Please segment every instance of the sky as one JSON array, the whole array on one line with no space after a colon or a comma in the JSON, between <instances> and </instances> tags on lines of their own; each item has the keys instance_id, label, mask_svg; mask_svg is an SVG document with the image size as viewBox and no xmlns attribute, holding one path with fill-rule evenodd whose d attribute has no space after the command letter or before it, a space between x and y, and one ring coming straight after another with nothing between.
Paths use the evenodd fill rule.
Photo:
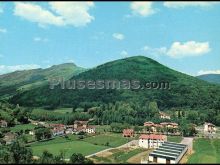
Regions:
<instances>
[{"instance_id":1,"label":"sky","mask_svg":"<svg viewBox=\"0 0 220 165\"><path fill-rule=\"evenodd\" d=\"M42 2L0 2L0 75L17 70L40 68L46 68L58 64L72 62L79 66L86 68L91 68L104 63L118 59L132 56L141 55L152 58L164 65L181 72L194 76L202 74L215 73L220 73L220 4L219 2L148 2L91 2Z\"/></svg>"}]
</instances>

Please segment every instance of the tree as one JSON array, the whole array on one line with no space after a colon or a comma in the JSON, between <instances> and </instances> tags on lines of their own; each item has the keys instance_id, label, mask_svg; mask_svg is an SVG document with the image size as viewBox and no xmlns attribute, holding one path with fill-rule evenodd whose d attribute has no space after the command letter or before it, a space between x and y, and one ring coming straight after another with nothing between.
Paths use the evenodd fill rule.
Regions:
<instances>
[{"instance_id":1,"label":"tree","mask_svg":"<svg viewBox=\"0 0 220 165\"><path fill-rule=\"evenodd\" d=\"M70 163L75 164L90 164L94 163L90 160L84 157L82 154L78 153L76 153L72 154L72 156L70 158Z\"/></svg>"},{"instance_id":2,"label":"tree","mask_svg":"<svg viewBox=\"0 0 220 165\"><path fill-rule=\"evenodd\" d=\"M35 137L39 142L39 140L48 139L52 137L52 134L49 128L39 128L35 130Z\"/></svg>"},{"instance_id":3,"label":"tree","mask_svg":"<svg viewBox=\"0 0 220 165\"><path fill-rule=\"evenodd\" d=\"M52 154L47 151L43 151L42 155L39 162L42 164L53 164L54 163L54 159L53 154Z\"/></svg>"},{"instance_id":4,"label":"tree","mask_svg":"<svg viewBox=\"0 0 220 165\"><path fill-rule=\"evenodd\" d=\"M218 126L220 126L220 113L219 115L215 117L215 124Z\"/></svg>"},{"instance_id":5,"label":"tree","mask_svg":"<svg viewBox=\"0 0 220 165\"><path fill-rule=\"evenodd\" d=\"M181 116L181 112L182 111L178 110L178 117L180 120Z\"/></svg>"},{"instance_id":6,"label":"tree","mask_svg":"<svg viewBox=\"0 0 220 165\"><path fill-rule=\"evenodd\" d=\"M155 115L159 114L159 109L156 101L152 101L154 102L150 102L148 107L149 111L149 116L152 117L157 116Z\"/></svg>"},{"instance_id":7,"label":"tree","mask_svg":"<svg viewBox=\"0 0 220 165\"><path fill-rule=\"evenodd\" d=\"M31 150L27 148L19 142L17 141L16 141L9 147L9 151L10 157L11 157L13 162L17 164L31 163L32 161L32 159L33 155Z\"/></svg>"}]
</instances>

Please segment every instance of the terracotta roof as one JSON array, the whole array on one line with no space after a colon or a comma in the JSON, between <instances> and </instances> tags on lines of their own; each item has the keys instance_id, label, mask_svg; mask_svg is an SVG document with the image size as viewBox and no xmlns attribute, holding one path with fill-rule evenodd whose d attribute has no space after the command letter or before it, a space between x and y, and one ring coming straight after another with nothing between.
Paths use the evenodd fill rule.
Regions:
<instances>
[{"instance_id":1,"label":"terracotta roof","mask_svg":"<svg viewBox=\"0 0 220 165\"><path fill-rule=\"evenodd\" d=\"M161 125L166 125L170 124L166 122L162 122L162 123L159 124Z\"/></svg>"},{"instance_id":2,"label":"terracotta roof","mask_svg":"<svg viewBox=\"0 0 220 165\"><path fill-rule=\"evenodd\" d=\"M87 129L95 129L97 127L93 126L87 126L86 130Z\"/></svg>"},{"instance_id":3,"label":"terracotta roof","mask_svg":"<svg viewBox=\"0 0 220 165\"><path fill-rule=\"evenodd\" d=\"M64 131L64 127L56 127L51 130L54 132Z\"/></svg>"},{"instance_id":4,"label":"terracotta roof","mask_svg":"<svg viewBox=\"0 0 220 165\"><path fill-rule=\"evenodd\" d=\"M132 129L125 129L124 128L123 133L133 133L135 131Z\"/></svg>"},{"instance_id":5,"label":"terracotta roof","mask_svg":"<svg viewBox=\"0 0 220 165\"><path fill-rule=\"evenodd\" d=\"M169 123L174 126L178 126L178 124L176 123Z\"/></svg>"},{"instance_id":6,"label":"terracotta roof","mask_svg":"<svg viewBox=\"0 0 220 165\"><path fill-rule=\"evenodd\" d=\"M139 139L143 139L148 140L146 139L159 140L164 140L166 136L165 135L161 135L151 134L150 135L142 134L139 138Z\"/></svg>"},{"instance_id":7,"label":"terracotta roof","mask_svg":"<svg viewBox=\"0 0 220 165\"><path fill-rule=\"evenodd\" d=\"M178 126L178 124L176 123L167 122L163 122L159 124L162 125L169 125Z\"/></svg>"},{"instance_id":8,"label":"terracotta roof","mask_svg":"<svg viewBox=\"0 0 220 165\"><path fill-rule=\"evenodd\" d=\"M144 126L153 126L154 124L155 123L148 121L150 122L146 122L145 121Z\"/></svg>"},{"instance_id":9,"label":"terracotta roof","mask_svg":"<svg viewBox=\"0 0 220 165\"><path fill-rule=\"evenodd\" d=\"M75 123L73 124L87 124L89 122L87 121L81 121L77 120L73 122Z\"/></svg>"},{"instance_id":10,"label":"terracotta roof","mask_svg":"<svg viewBox=\"0 0 220 165\"><path fill-rule=\"evenodd\" d=\"M49 124L50 127L64 127L64 125L62 124Z\"/></svg>"}]
</instances>

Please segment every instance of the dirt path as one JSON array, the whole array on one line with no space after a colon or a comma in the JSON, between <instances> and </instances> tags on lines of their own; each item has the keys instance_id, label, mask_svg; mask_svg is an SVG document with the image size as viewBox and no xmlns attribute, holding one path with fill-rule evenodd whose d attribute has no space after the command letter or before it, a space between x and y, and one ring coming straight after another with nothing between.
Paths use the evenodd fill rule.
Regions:
<instances>
[{"instance_id":1,"label":"dirt path","mask_svg":"<svg viewBox=\"0 0 220 165\"><path fill-rule=\"evenodd\" d=\"M187 163L189 156L194 153L193 148L193 137L184 137L182 141L181 140L181 144L184 144L188 146L188 150L186 154L184 155L180 161L181 164L183 164Z\"/></svg>"},{"instance_id":2,"label":"dirt path","mask_svg":"<svg viewBox=\"0 0 220 165\"><path fill-rule=\"evenodd\" d=\"M109 148L95 153L88 155L85 157L87 158L97 155L105 154L105 152L107 152L113 149L117 149L126 148L130 147L136 144L137 142L137 140L133 140L129 142L118 147L113 148Z\"/></svg>"},{"instance_id":3,"label":"dirt path","mask_svg":"<svg viewBox=\"0 0 220 165\"><path fill-rule=\"evenodd\" d=\"M148 150L140 153L128 159L127 162L133 164L139 164L143 158L147 159L150 152L154 150L152 149L150 150Z\"/></svg>"}]
</instances>

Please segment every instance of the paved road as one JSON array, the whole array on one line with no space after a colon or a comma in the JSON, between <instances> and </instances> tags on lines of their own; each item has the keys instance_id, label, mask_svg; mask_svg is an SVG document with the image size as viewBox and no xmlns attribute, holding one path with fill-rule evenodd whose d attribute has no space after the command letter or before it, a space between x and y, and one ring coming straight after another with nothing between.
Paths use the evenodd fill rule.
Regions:
<instances>
[{"instance_id":1,"label":"paved road","mask_svg":"<svg viewBox=\"0 0 220 165\"><path fill-rule=\"evenodd\" d=\"M182 141L181 140L181 144L186 144L188 147L189 152L191 152L193 148L193 137L184 137Z\"/></svg>"}]
</instances>

